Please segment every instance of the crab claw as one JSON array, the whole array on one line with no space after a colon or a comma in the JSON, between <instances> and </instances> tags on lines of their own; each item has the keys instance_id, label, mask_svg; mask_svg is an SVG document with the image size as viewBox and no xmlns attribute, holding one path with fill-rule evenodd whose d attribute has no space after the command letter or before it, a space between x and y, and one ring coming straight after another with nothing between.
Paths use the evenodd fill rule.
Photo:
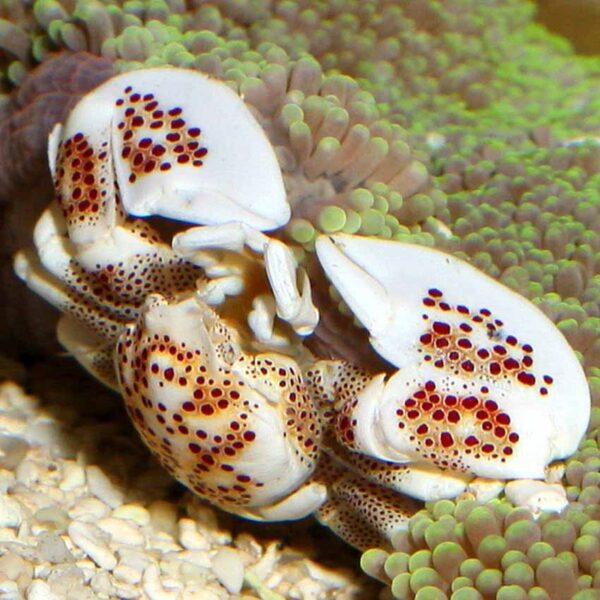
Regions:
<instances>
[{"instance_id":1,"label":"crab claw","mask_svg":"<svg viewBox=\"0 0 600 600\"><path fill-rule=\"evenodd\" d=\"M76 105L63 125L54 130L49 143L49 157L63 211L72 215L71 224L74 230L81 229L82 220L88 224L82 243L91 242L89 229L96 230L92 237L97 238L102 229L111 227L115 211L110 205L118 191L126 213L137 216L157 215L198 224L216 224L228 222L242 222L264 231L286 224L290 216L280 169L273 149L263 130L239 96L226 85L196 71L174 68L149 68L116 76L90 92Z\"/></svg>"},{"instance_id":2,"label":"crab claw","mask_svg":"<svg viewBox=\"0 0 600 600\"><path fill-rule=\"evenodd\" d=\"M298 366L291 358L276 354L248 355L241 350L237 334L209 307L195 296L189 295L170 302L159 295L150 295L137 322L129 326L121 336L117 348L117 367L121 389L130 415L140 434L165 467L179 480L200 495L228 510L262 519L298 518L313 510L323 499L323 490L304 485L315 468L320 449L320 429L316 411L304 386Z\"/></svg>"},{"instance_id":3,"label":"crab claw","mask_svg":"<svg viewBox=\"0 0 600 600\"><path fill-rule=\"evenodd\" d=\"M545 464L574 453L590 419L590 395L585 375L573 350L552 322L534 305L465 262L443 252L416 245L340 234L317 240L317 252L324 271L370 334L372 344L379 354L401 370L389 378L378 376L359 394L350 420L356 420L354 449L389 461L428 460L440 467L466 471L485 477L505 479L520 477L542 478Z\"/></svg>"}]
</instances>

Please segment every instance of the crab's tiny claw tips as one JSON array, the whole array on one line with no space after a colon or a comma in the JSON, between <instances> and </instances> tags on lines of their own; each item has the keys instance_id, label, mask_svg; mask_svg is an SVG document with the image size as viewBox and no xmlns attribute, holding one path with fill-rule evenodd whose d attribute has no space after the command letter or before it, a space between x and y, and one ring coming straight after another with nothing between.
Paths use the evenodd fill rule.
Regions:
<instances>
[{"instance_id":1,"label":"crab's tiny claw tips","mask_svg":"<svg viewBox=\"0 0 600 600\"><path fill-rule=\"evenodd\" d=\"M222 304L225 300L227 296L233 296L238 295L244 290L244 281L240 276L230 275L207 281L202 281L197 284L197 297L211 306L216 306Z\"/></svg>"},{"instance_id":2,"label":"crab's tiny claw tips","mask_svg":"<svg viewBox=\"0 0 600 600\"><path fill-rule=\"evenodd\" d=\"M252 309L249 313L247 319L248 324L258 342L276 348L282 348L289 345L289 339L274 332L274 321L276 313L275 301L273 297L266 294L255 297L252 303Z\"/></svg>"},{"instance_id":3,"label":"crab's tiny claw tips","mask_svg":"<svg viewBox=\"0 0 600 600\"><path fill-rule=\"evenodd\" d=\"M384 286L370 274L370 267L375 267L377 262L385 259L378 252L373 255L363 256L364 260L360 262L356 261L351 248L362 239L354 236L329 236L321 235L316 242L316 251L320 262L327 276L356 316L372 335L384 330L391 320L392 306L390 299ZM373 262L371 266L369 259Z\"/></svg>"},{"instance_id":4,"label":"crab's tiny claw tips","mask_svg":"<svg viewBox=\"0 0 600 600\"><path fill-rule=\"evenodd\" d=\"M276 301L278 316L290 324L299 335L307 335L313 331L318 322L319 314L312 301L310 282L304 270L300 269L292 252L286 245L277 240L270 240L265 250L265 265L270 284ZM300 279L301 290L298 289L298 279Z\"/></svg>"}]
</instances>

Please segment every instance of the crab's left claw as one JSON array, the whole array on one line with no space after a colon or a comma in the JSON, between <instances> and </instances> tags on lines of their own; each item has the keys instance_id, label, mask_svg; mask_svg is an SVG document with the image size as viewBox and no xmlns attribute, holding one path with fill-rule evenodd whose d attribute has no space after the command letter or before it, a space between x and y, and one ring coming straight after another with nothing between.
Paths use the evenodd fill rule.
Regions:
<instances>
[{"instance_id":1,"label":"crab's left claw","mask_svg":"<svg viewBox=\"0 0 600 600\"><path fill-rule=\"evenodd\" d=\"M129 325L120 337L117 346L117 370L125 403L137 429L150 448L173 475L197 493L230 511L262 520L303 517L324 501L324 489L319 486L310 486L307 482L319 459L321 429L313 400L307 392L297 362L278 354L247 355L242 351L238 334L207 305L190 293L170 301L159 295L149 295L137 321Z\"/></svg>"},{"instance_id":2,"label":"crab's left claw","mask_svg":"<svg viewBox=\"0 0 600 600\"><path fill-rule=\"evenodd\" d=\"M77 104L60 130L55 131L50 146L51 164L76 159L90 162L90 170L71 191L79 190L75 201L88 205L86 176L90 175L91 188L109 181L114 164L114 176L126 213L136 216L158 215L197 224L214 224L241 221L263 231L285 225L290 216L280 169L273 148L261 127L239 96L225 84L196 71L163 67L137 70L114 77L89 93ZM106 168L100 172L93 166L99 160Z\"/></svg>"},{"instance_id":3,"label":"crab's left claw","mask_svg":"<svg viewBox=\"0 0 600 600\"><path fill-rule=\"evenodd\" d=\"M576 356L560 332L542 312L525 299L460 259L430 248L410 244L341 234L317 240L317 253L326 274L370 334L373 348L400 370L390 378L376 377L360 394L350 417L356 421L354 449L388 460L430 460L439 466L465 470L481 476L497 478L543 477L543 469L550 461L573 454L585 430L590 415L590 395L585 376Z\"/></svg>"}]
</instances>

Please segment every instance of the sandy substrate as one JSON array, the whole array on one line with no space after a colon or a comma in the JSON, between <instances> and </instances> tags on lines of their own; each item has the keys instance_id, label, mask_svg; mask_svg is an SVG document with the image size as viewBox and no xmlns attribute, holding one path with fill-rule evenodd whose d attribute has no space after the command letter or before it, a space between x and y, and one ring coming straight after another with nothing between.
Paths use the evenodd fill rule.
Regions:
<instances>
[{"instance_id":1,"label":"sandy substrate","mask_svg":"<svg viewBox=\"0 0 600 600\"><path fill-rule=\"evenodd\" d=\"M379 587L358 572L358 555L313 521L275 526L254 524L226 515L201 502L172 481L152 459L125 418L116 397L93 383L64 357L24 370L16 364L0 360L0 431L0 600L89 600L96 599L215 600L229 598L365 599L377 597Z\"/></svg>"}]
</instances>

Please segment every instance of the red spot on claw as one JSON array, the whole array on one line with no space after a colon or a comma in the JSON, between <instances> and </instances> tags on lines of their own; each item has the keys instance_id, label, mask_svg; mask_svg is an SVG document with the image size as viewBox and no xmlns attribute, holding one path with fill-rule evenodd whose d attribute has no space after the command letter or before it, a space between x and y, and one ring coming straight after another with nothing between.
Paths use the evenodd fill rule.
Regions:
<instances>
[{"instance_id":1,"label":"red spot on claw","mask_svg":"<svg viewBox=\"0 0 600 600\"><path fill-rule=\"evenodd\" d=\"M432 327L433 327L434 332L440 335L446 335L450 333L450 326L446 323L438 321L437 321L435 322L434 322Z\"/></svg>"}]
</instances>

